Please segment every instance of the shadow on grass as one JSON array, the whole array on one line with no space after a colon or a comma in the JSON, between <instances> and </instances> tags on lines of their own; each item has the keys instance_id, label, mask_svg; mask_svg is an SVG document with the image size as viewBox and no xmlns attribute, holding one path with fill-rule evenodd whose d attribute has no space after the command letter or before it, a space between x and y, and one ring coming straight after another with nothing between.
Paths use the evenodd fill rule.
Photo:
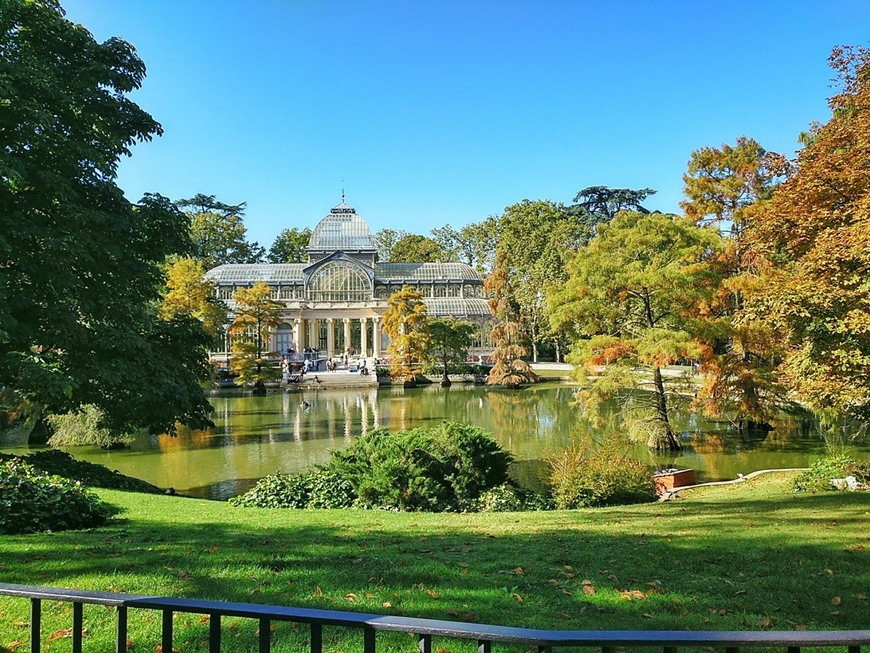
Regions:
<instances>
[{"instance_id":1,"label":"shadow on grass","mask_svg":"<svg viewBox=\"0 0 870 653\"><path fill-rule=\"evenodd\" d=\"M230 517L210 519L208 514L185 519L186 500L174 500L175 523L136 515L101 530L0 539L0 577L8 582L368 612L555 629L674 629L751 630L765 628L866 629L870 586L870 496L831 494L751 501L674 502L640 507L517 515L423 515L341 511L306 512L208 507L213 515L228 510Z\"/></svg>"}]
</instances>

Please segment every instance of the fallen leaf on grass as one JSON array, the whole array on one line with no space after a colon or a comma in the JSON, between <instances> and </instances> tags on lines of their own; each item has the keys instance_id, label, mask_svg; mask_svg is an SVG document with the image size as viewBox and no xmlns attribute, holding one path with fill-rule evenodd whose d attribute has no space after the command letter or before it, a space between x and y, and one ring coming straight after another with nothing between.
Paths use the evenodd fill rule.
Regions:
<instances>
[{"instance_id":1,"label":"fallen leaf on grass","mask_svg":"<svg viewBox=\"0 0 870 653\"><path fill-rule=\"evenodd\" d=\"M524 601L520 594L516 593L515 593L511 596L519 603L524 603Z\"/></svg>"},{"instance_id":2,"label":"fallen leaf on grass","mask_svg":"<svg viewBox=\"0 0 870 653\"><path fill-rule=\"evenodd\" d=\"M11 651L15 650L14 649L23 645L23 642L19 640L15 640L11 642L9 642L6 646L6 648Z\"/></svg>"},{"instance_id":3,"label":"fallen leaf on grass","mask_svg":"<svg viewBox=\"0 0 870 653\"><path fill-rule=\"evenodd\" d=\"M589 586L593 585L592 581L588 579L585 579L581 581L581 585L588 586Z\"/></svg>"},{"instance_id":4,"label":"fallen leaf on grass","mask_svg":"<svg viewBox=\"0 0 870 653\"><path fill-rule=\"evenodd\" d=\"M458 611L450 609L452 610L446 610L446 614L453 617L458 617L459 613Z\"/></svg>"},{"instance_id":5,"label":"fallen leaf on grass","mask_svg":"<svg viewBox=\"0 0 870 653\"><path fill-rule=\"evenodd\" d=\"M72 627L71 628L63 629L57 630L49 636L48 641L54 641L63 638L68 638L72 637L73 631Z\"/></svg>"},{"instance_id":6,"label":"fallen leaf on grass","mask_svg":"<svg viewBox=\"0 0 870 653\"><path fill-rule=\"evenodd\" d=\"M132 639L127 639L126 642L126 650L129 651L134 648L134 643Z\"/></svg>"},{"instance_id":7,"label":"fallen leaf on grass","mask_svg":"<svg viewBox=\"0 0 870 653\"><path fill-rule=\"evenodd\" d=\"M513 573L517 575L524 575L525 572L524 572L523 568L518 566L513 569Z\"/></svg>"},{"instance_id":8,"label":"fallen leaf on grass","mask_svg":"<svg viewBox=\"0 0 870 653\"><path fill-rule=\"evenodd\" d=\"M210 619L211 618L207 615L203 615L200 619L198 623L201 624L209 623Z\"/></svg>"},{"instance_id":9,"label":"fallen leaf on grass","mask_svg":"<svg viewBox=\"0 0 870 653\"><path fill-rule=\"evenodd\" d=\"M324 595L322 589L318 586L316 586L314 593L315 598L316 597L321 597Z\"/></svg>"},{"instance_id":10,"label":"fallen leaf on grass","mask_svg":"<svg viewBox=\"0 0 870 653\"><path fill-rule=\"evenodd\" d=\"M643 614L642 612L642 617L647 618L652 618L653 616L652 614L648 612L644 612Z\"/></svg>"},{"instance_id":11,"label":"fallen leaf on grass","mask_svg":"<svg viewBox=\"0 0 870 653\"><path fill-rule=\"evenodd\" d=\"M344 596L345 600L350 601L355 601L357 599L357 595L353 593L349 593Z\"/></svg>"},{"instance_id":12,"label":"fallen leaf on grass","mask_svg":"<svg viewBox=\"0 0 870 653\"><path fill-rule=\"evenodd\" d=\"M392 603L388 601L384 601L386 602L383 602L382 607L386 608L390 608L392 607Z\"/></svg>"},{"instance_id":13,"label":"fallen leaf on grass","mask_svg":"<svg viewBox=\"0 0 870 653\"><path fill-rule=\"evenodd\" d=\"M641 600L645 600L649 597L646 594L638 590L626 590L620 592L620 598L624 600L632 601L636 599Z\"/></svg>"},{"instance_id":14,"label":"fallen leaf on grass","mask_svg":"<svg viewBox=\"0 0 870 653\"><path fill-rule=\"evenodd\" d=\"M583 588L583 593L589 596L596 594L596 590L594 586L592 585L584 585Z\"/></svg>"},{"instance_id":15,"label":"fallen leaf on grass","mask_svg":"<svg viewBox=\"0 0 870 653\"><path fill-rule=\"evenodd\" d=\"M841 605L842 604L842 600L840 596L834 596L831 600L831 604L837 606Z\"/></svg>"},{"instance_id":16,"label":"fallen leaf on grass","mask_svg":"<svg viewBox=\"0 0 870 653\"><path fill-rule=\"evenodd\" d=\"M431 589L427 589L426 591L429 596L434 599L436 599L440 598L439 594L433 590Z\"/></svg>"},{"instance_id":17,"label":"fallen leaf on grass","mask_svg":"<svg viewBox=\"0 0 870 653\"><path fill-rule=\"evenodd\" d=\"M769 619L762 619L757 622L757 626L758 625L764 628L768 628L772 626L772 621Z\"/></svg>"}]
</instances>

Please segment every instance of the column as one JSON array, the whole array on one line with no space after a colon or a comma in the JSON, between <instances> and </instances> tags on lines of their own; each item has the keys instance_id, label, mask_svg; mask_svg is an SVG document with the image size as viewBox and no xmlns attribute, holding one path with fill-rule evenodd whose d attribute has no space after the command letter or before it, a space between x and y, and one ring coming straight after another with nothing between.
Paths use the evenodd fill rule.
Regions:
<instances>
[{"instance_id":1,"label":"column","mask_svg":"<svg viewBox=\"0 0 870 653\"><path fill-rule=\"evenodd\" d=\"M372 318L373 328L373 357L378 358L381 356L380 350L381 342L380 321L380 317L376 316Z\"/></svg>"},{"instance_id":2,"label":"column","mask_svg":"<svg viewBox=\"0 0 870 653\"><path fill-rule=\"evenodd\" d=\"M301 326L302 320L297 318L293 320L293 341L294 339L293 347L297 352L302 349L301 344L301 335L302 331Z\"/></svg>"},{"instance_id":3,"label":"column","mask_svg":"<svg viewBox=\"0 0 870 653\"><path fill-rule=\"evenodd\" d=\"M360 346L359 351L363 357L367 357L367 318L363 317L364 318L360 318Z\"/></svg>"},{"instance_id":4,"label":"column","mask_svg":"<svg viewBox=\"0 0 870 653\"><path fill-rule=\"evenodd\" d=\"M351 346L350 340L351 336L350 318L343 318L344 328L344 352Z\"/></svg>"},{"instance_id":5,"label":"column","mask_svg":"<svg viewBox=\"0 0 870 653\"><path fill-rule=\"evenodd\" d=\"M327 328L327 355L330 359L335 355L334 329L334 318L326 318Z\"/></svg>"},{"instance_id":6,"label":"column","mask_svg":"<svg viewBox=\"0 0 870 653\"><path fill-rule=\"evenodd\" d=\"M308 340L307 345L309 348L313 348L317 345L316 328L317 319L308 319L308 327L307 331L308 335Z\"/></svg>"}]
</instances>

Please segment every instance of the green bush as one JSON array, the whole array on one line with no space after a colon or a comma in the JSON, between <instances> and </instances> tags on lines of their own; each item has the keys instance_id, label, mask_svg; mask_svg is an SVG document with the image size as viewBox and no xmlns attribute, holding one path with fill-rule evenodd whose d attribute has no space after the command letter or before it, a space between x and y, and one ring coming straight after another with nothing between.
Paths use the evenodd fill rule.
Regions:
<instances>
[{"instance_id":1,"label":"green bush","mask_svg":"<svg viewBox=\"0 0 870 653\"><path fill-rule=\"evenodd\" d=\"M795 492L805 492L834 491L835 487L831 484L832 479L840 479L850 475L855 477L858 482L864 484L870 482L870 461L856 461L848 456L840 454L825 457L813 463L810 467L795 478L793 482L793 488Z\"/></svg>"},{"instance_id":2,"label":"green bush","mask_svg":"<svg viewBox=\"0 0 870 653\"><path fill-rule=\"evenodd\" d=\"M336 452L328 466L350 481L358 493L357 506L369 508L387 508L400 510L451 511L471 509L473 502L486 490L506 482L511 455L503 449L482 429L453 422L444 422L435 427L392 433L385 430L372 431L360 437L345 450Z\"/></svg>"},{"instance_id":3,"label":"green bush","mask_svg":"<svg viewBox=\"0 0 870 653\"><path fill-rule=\"evenodd\" d=\"M476 501L483 492L507 482L507 471L512 457L481 429L452 422L445 422L433 428L392 433L385 430L376 430L360 436L346 450L334 452L331 462L316 471L291 476L279 474L262 479L251 491L231 501L233 505L254 507L327 508L354 507L437 512L473 509Z\"/></svg>"},{"instance_id":4,"label":"green bush","mask_svg":"<svg viewBox=\"0 0 870 653\"><path fill-rule=\"evenodd\" d=\"M113 509L84 488L79 482L42 472L22 461L13 459L0 462L0 533L11 534L83 529L105 525L114 513Z\"/></svg>"},{"instance_id":5,"label":"green bush","mask_svg":"<svg viewBox=\"0 0 870 653\"><path fill-rule=\"evenodd\" d=\"M551 470L550 481L556 508L565 509L650 502L656 498L654 475L644 464L630 458L613 449L594 449L587 447L567 450L551 460Z\"/></svg>"},{"instance_id":6,"label":"green bush","mask_svg":"<svg viewBox=\"0 0 870 653\"><path fill-rule=\"evenodd\" d=\"M291 475L279 473L261 479L254 488L242 495L229 500L231 505L241 507L290 508L302 509L307 508L348 508L353 506L356 496L352 485L336 473L327 469L319 468L314 470Z\"/></svg>"},{"instance_id":7,"label":"green bush","mask_svg":"<svg viewBox=\"0 0 870 653\"><path fill-rule=\"evenodd\" d=\"M478 512L510 512L548 510L553 508L552 502L547 496L520 488L511 483L506 483L484 491L474 503L474 510Z\"/></svg>"}]
</instances>

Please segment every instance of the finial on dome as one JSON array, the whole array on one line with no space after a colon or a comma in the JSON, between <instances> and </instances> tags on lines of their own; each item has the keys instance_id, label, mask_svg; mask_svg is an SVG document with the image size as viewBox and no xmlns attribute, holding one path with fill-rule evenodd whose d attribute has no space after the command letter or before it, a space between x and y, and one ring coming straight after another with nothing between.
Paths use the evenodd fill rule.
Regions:
<instances>
[{"instance_id":1,"label":"finial on dome","mask_svg":"<svg viewBox=\"0 0 870 653\"><path fill-rule=\"evenodd\" d=\"M345 204L345 190L342 186L341 197L341 204Z\"/></svg>"}]
</instances>

